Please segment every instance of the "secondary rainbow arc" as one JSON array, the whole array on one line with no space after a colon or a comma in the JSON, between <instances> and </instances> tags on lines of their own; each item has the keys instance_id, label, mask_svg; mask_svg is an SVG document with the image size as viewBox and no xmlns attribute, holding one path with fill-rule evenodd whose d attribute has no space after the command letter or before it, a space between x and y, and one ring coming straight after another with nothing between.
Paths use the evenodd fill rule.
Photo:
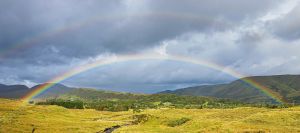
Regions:
<instances>
[{"instance_id":1,"label":"secondary rainbow arc","mask_svg":"<svg viewBox=\"0 0 300 133\"><path fill-rule=\"evenodd\" d=\"M246 76L234 70L215 63L204 60L195 59L177 55L172 55L152 54L136 54L132 55L127 55L113 56L105 59L97 60L93 62L77 67L58 76L46 82L49 83L59 83L69 78L86 71L102 66L119 62L133 61L142 60L147 60L151 59L158 60L170 60L182 62L190 63L203 66L206 67L228 74L237 78L241 78L241 80L256 88L268 96L280 103L285 103L286 101L279 94L264 86L249 78L244 78L248 76ZM45 84L41 86L32 91L22 98L25 104L26 103L32 99L45 91L55 85L56 84Z\"/></svg>"},{"instance_id":2,"label":"secondary rainbow arc","mask_svg":"<svg viewBox=\"0 0 300 133\"><path fill-rule=\"evenodd\" d=\"M125 19L128 17L133 17L137 18L142 17L160 17L164 18L167 17L171 17L176 19L180 19L191 20L195 22L197 22L206 21L211 19L211 16L199 16L191 14L182 13L162 12L138 12L140 13L131 14L129 15L125 13L111 14L108 15L103 13L95 15L92 16L87 18L80 21L76 21L72 22L69 24L51 29L32 36L24 39L11 45L11 47L2 51L0 51L0 61L10 56L14 55L20 51L27 49L25 48L33 47L36 45L40 44L42 40L48 39L54 36L57 36L62 35L69 32L83 28L86 26L94 24L98 22L105 21L115 21L119 19Z\"/></svg>"}]
</instances>

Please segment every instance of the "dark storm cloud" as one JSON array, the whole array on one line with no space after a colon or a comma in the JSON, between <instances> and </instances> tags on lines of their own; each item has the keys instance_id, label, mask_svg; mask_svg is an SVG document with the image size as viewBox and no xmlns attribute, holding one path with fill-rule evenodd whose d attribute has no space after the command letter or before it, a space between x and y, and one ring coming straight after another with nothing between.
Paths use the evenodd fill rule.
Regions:
<instances>
[{"instance_id":1,"label":"dark storm cloud","mask_svg":"<svg viewBox=\"0 0 300 133\"><path fill-rule=\"evenodd\" d=\"M292 73L298 70L289 69L290 65L281 65L287 61L293 61L296 66L298 57L297 52L299 36L299 14L299 6L289 12L290 6L285 7L277 11L278 7L290 1L268 0L254 0L250 1L228 0L141 0L53 0L49 1L33 0L1 0L0 5L0 82L9 83L24 83L28 84L44 82L64 72L89 60L104 54L128 54L151 50L166 44L166 53L186 55L192 58L200 58L219 63L225 66L231 66L250 74L260 74L264 72L272 73L276 70L285 70ZM228 81L232 78L219 77L205 69L201 70L187 67L192 71L184 71L185 66L179 64L163 63L152 66L148 64L139 66L140 71L131 71L121 76L117 76L125 69L113 69L100 72L107 73L105 77L99 77L90 73L83 78L74 78L70 85L102 86L110 88L121 88L121 86L128 86L125 88L149 88L149 84L163 88L167 86L174 88L186 85L185 83L193 84L198 83L219 83ZM82 80L87 77L102 80L102 82L87 80ZM120 65L130 70L132 63ZM286 47L286 54L279 51ZM287 14L276 15L287 10ZM284 46L288 43L295 44L292 46ZM149 70L160 70L158 73ZM272 65L276 66L273 71ZM25 46L17 49L21 45Z\"/></svg>"},{"instance_id":2,"label":"dark storm cloud","mask_svg":"<svg viewBox=\"0 0 300 133\"><path fill-rule=\"evenodd\" d=\"M83 26L72 28L62 33L58 33L46 38L39 40L31 48L23 49L30 52L25 55L35 57L41 53L39 49L48 45L52 45L61 50L61 55L72 57L80 57L93 56L102 52L116 52L120 53L135 52L141 49L152 47L162 40L175 37L189 31L219 30L227 27L247 17L252 17L269 8L271 2L267 0L258 2L261 4L254 4L259 1L244 2L230 1L223 2L211 1L196 1L192 0L186 1L139 1L128 1L106 0L97 1L95 0L82 1L78 0L74 1L68 0L55 0L46 2L37 0L18 1L12 0L5 0L0 2L1 10L0 16L1 40L0 38L1 49L4 51L26 38L31 38L60 27L65 28L75 23L83 24ZM19 55L23 57L24 53ZM144 8L140 8L141 4ZM20 53L24 51L18 51Z\"/></svg>"},{"instance_id":3,"label":"dark storm cloud","mask_svg":"<svg viewBox=\"0 0 300 133\"><path fill-rule=\"evenodd\" d=\"M1 7L0 18L1 40L0 41L2 53L8 50L12 50L9 48L14 48L14 44L23 45L29 45L23 40L30 39L35 39L38 41L30 42L32 46L18 51L15 53L20 53L24 51L29 51L32 53L42 54L39 50L39 48L49 45L53 45L57 47L63 45L68 45L68 48L76 50L81 49L81 47L76 47L75 42L80 41L82 46L85 44L83 40L76 39L75 36L69 37L68 34L64 37L64 33L59 33L60 29L68 29L69 26L74 23L76 24L95 16L96 15L107 14L111 13L118 12L120 3L120 1L109 0L104 3L99 1L79 1L81 0L73 1L65 1L55 0L46 2L37 0L19 1L10 0L8 1L1 1L0 5ZM49 32L54 31L58 28L58 32L50 36L44 37L40 37ZM90 38L87 36L94 33L88 34L84 40L95 39L95 37ZM102 31L101 27L94 27L100 31ZM52 44L52 40L58 40ZM71 33L75 31L70 30ZM80 31L76 32L80 34ZM104 27L108 25L103 25Z\"/></svg>"}]
</instances>

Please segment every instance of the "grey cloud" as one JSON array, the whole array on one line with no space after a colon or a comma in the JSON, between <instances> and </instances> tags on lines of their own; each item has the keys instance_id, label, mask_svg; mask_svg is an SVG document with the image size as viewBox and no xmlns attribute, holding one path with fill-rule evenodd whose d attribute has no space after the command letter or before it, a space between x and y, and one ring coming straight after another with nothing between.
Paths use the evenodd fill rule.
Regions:
<instances>
[{"instance_id":1,"label":"grey cloud","mask_svg":"<svg viewBox=\"0 0 300 133\"><path fill-rule=\"evenodd\" d=\"M267 9L272 5L270 1L260 1L258 5L253 2L239 2L231 0L226 2L208 1L189 1L185 2L181 1L146 1L140 5L132 6L129 10L124 1L111 0L97 1L93 0L83 1L71 1L67 0L63 1L56 0L45 3L41 1L33 0L19 2L13 1L2 1L2 7L1 22L4 23L0 26L2 30L1 48L6 49L13 44L23 39L40 34L59 27L67 27L73 23L91 21L86 24L46 38L35 42L34 48L25 49L31 53L41 54L38 49L47 45L54 45L62 51L62 55L73 57L80 57L93 56L104 51L109 52L116 52L120 53L135 52L155 45L162 40L180 35L186 32L225 29L237 20L242 20L246 17L253 16ZM96 16L103 17L104 20L99 21L92 19ZM141 5L147 9L139 11ZM109 18L115 16L120 16L111 20ZM131 8L138 9L133 13Z\"/></svg>"},{"instance_id":2,"label":"grey cloud","mask_svg":"<svg viewBox=\"0 0 300 133\"><path fill-rule=\"evenodd\" d=\"M287 40L295 40L300 38L300 15L299 17L300 11L300 5L298 2L298 4L291 12L279 19L271 23L271 24L269 27L277 36Z\"/></svg>"},{"instance_id":3,"label":"grey cloud","mask_svg":"<svg viewBox=\"0 0 300 133\"><path fill-rule=\"evenodd\" d=\"M273 6L278 4L279 1L269 0L262 0L264 1L259 0L247 1L227 0L223 1L215 0L202 0L200 1L196 0L176 1L172 0L152 1L149 0L147 4L156 11L160 11L176 13L191 15L200 16L206 16L221 17L229 20L236 24L237 21L241 21L246 18L257 17L257 15L260 15L265 12L272 8Z\"/></svg>"},{"instance_id":4,"label":"grey cloud","mask_svg":"<svg viewBox=\"0 0 300 133\"><path fill-rule=\"evenodd\" d=\"M285 74L299 74L300 69L293 67L298 65L300 55L298 51L300 47L299 43L299 39L293 42L287 40L283 40L275 37L268 34L250 34L247 32L243 34L243 33L236 31L239 36L235 36L236 34L231 35L227 32L223 33L216 33L208 37L210 38L205 37L201 34L193 34L189 35L190 37L183 40L179 38L169 41L167 51L171 53L184 55L216 62L222 65L227 66L239 72L243 73L247 75L262 75ZM195 53L190 52L190 48L196 51L204 51L202 52ZM182 42L187 44L185 46L181 46ZM215 38L215 37L223 36L220 38ZM202 47L199 48L199 43Z\"/></svg>"},{"instance_id":5,"label":"grey cloud","mask_svg":"<svg viewBox=\"0 0 300 133\"><path fill-rule=\"evenodd\" d=\"M0 82L40 83L48 80L77 66L82 62L106 53L121 54L139 53L167 43L166 51L170 54L178 54L197 59L206 59L251 75L283 73L296 73L300 71L290 66L297 65L299 44L298 19L299 6L282 18L263 24L258 23L255 21L286 1L262 0L247 1L229 0L224 1L210 0L187 0L183 1L177 0L144 1L136 0L74 0L53 0L49 1L31 0L22 1L12 0L1 0L0 5ZM67 85L81 86L102 87L114 89L122 88L127 90L141 91L137 88L144 88L146 92L151 92L151 88L157 88L157 90L173 88L204 83L221 83L230 81L235 78L206 68L185 64L169 62L150 61L110 65L113 68L102 67L76 76L66 81ZM18 50L9 51L17 44L22 45L23 40L28 40L30 46L22 47Z\"/></svg>"},{"instance_id":6,"label":"grey cloud","mask_svg":"<svg viewBox=\"0 0 300 133\"><path fill-rule=\"evenodd\" d=\"M149 60L147 61L132 61L120 63L112 64L107 66L103 66L95 69L75 76L64 82L67 84L72 84L78 86L90 86L94 87L118 90L124 90L134 92L145 92L145 90L148 92L157 92L167 88L172 89L178 88L180 86L187 86L203 84L207 84L222 83L235 79L237 77L233 77L224 73L220 76L220 71L198 65L174 61Z\"/></svg>"}]
</instances>

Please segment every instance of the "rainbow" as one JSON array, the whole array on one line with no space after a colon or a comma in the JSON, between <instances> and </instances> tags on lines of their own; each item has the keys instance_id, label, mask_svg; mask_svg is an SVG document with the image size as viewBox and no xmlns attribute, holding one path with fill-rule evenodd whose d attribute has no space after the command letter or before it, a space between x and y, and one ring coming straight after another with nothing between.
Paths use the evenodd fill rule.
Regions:
<instances>
[{"instance_id":1,"label":"rainbow","mask_svg":"<svg viewBox=\"0 0 300 133\"><path fill-rule=\"evenodd\" d=\"M113 56L103 59L96 60L90 63L88 63L70 70L52 79L47 82L49 84L45 84L37 88L22 98L23 102L26 103L32 99L45 91L56 84L76 75L89 70L102 66L119 62L135 61L144 60L154 60L152 59L159 60L167 60L183 62L190 63L203 66L206 67L223 72L224 73L231 75L237 78L239 78L250 85L258 89L265 94L280 103L285 103L286 101L279 94L249 78L245 78L246 76L231 69L205 60L194 59L182 56L176 55L153 54L152 54L136 54L132 55L127 55Z\"/></svg>"},{"instance_id":2,"label":"rainbow","mask_svg":"<svg viewBox=\"0 0 300 133\"><path fill-rule=\"evenodd\" d=\"M75 30L83 28L86 26L94 24L98 22L115 21L125 19L129 17L141 18L144 17L158 17L165 18L167 17L177 19L192 20L190 21L197 22L207 21L213 18L210 17L212 16L199 16L191 14L182 13L162 12L139 12L141 13L131 14L122 13L114 14L98 14L94 16L92 16L80 21L75 21L69 24L44 31L31 37L26 38L16 43L11 45L11 47L5 50L0 51L0 61L1 61L7 57L12 56L20 51L21 51L34 46L40 44L41 41L48 39L55 36L60 36L66 33L71 32Z\"/></svg>"},{"instance_id":3,"label":"rainbow","mask_svg":"<svg viewBox=\"0 0 300 133\"><path fill-rule=\"evenodd\" d=\"M94 22L98 22L99 18L97 17L92 17L88 19L83 21L79 21L72 23L68 25L57 27L53 29L45 31L29 38L26 38L14 44L8 49L1 53L0 54L0 61L6 57L9 56L13 55L19 51L21 51L27 48L33 47L33 46L38 44L43 40L50 38L54 36L58 36L65 33L70 32L74 30L79 29L84 26L91 24Z\"/></svg>"}]
</instances>

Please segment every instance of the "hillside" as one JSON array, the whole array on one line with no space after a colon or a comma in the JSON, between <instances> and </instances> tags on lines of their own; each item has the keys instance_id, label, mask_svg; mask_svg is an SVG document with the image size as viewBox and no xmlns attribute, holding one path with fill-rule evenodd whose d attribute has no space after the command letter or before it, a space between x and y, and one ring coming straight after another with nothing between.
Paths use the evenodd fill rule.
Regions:
<instances>
[{"instance_id":1,"label":"hillside","mask_svg":"<svg viewBox=\"0 0 300 133\"><path fill-rule=\"evenodd\" d=\"M110 91L105 90L91 89L84 88L80 88L78 89L74 89L71 91L67 92L63 95L61 95L61 97L65 97L72 96L78 97L82 99L90 100L107 99L112 99L129 100L129 99L133 100L137 99L145 95L141 94L126 93Z\"/></svg>"},{"instance_id":2,"label":"hillside","mask_svg":"<svg viewBox=\"0 0 300 133\"><path fill-rule=\"evenodd\" d=\"M181 95L204 96L209 96L221 98L228 98L252 103L255 102L273 102L270 98L257 89L246 83L240 79L227 84L198 86L180 89L172 91L168 90L159 93L167 93ZM273 76L261 76L247 77L247 78L273 90L273 91L278 93L291 103L295 102L300 104L300 75L275 75Z\"/></svg>"},{"instance_id":3,"label":"hillside","mask_svg":"<svg viewBox=\"0 0 300 133\"><path fill-rule=\"evenodd\" d=\"M58 97L62 95L71 91L75 90L75 88L64 86L66 85L60 84L54 84L53 86L48 89L39 95L37 98L41 98L54 97ZM42 86L46 84L52 84L54 83L43 83L45 84L40 84L35 86L30 89L33 90L40 87L41 86Z\"/></svg>"},{"instance_id":4,"label":"hillside","mask_svg":"<svg viewBox=\"0 0 300 133\"><path fill-rule=\"evenodd\" d=\"M3 98L18 98L22 97L22 96L30 91L30 88L26 87L28 86L20 85L6 85L0 84L0 97Z\"/></svg>"},{"instance_id":5,"label":"hillside","mask_svg":"<svg viewBox=\"0 0 300 133\"><path fill-rule=\"evenodd\" d=\"M0 84L0 98L7 98L14 99L18 99L24 96L29 93L33 90L37 88L46 84L52 84L50 83L43 83L45 84L40 84L35 86L31 88L28 87L24 85L8 85ZM75 88L64 86L66 85L59 84L55 84L55 85L51 87L37 97L38 98L55 97L57 97L61 95L71 91L75 89Z\"/></svg>"}]
</instances>

